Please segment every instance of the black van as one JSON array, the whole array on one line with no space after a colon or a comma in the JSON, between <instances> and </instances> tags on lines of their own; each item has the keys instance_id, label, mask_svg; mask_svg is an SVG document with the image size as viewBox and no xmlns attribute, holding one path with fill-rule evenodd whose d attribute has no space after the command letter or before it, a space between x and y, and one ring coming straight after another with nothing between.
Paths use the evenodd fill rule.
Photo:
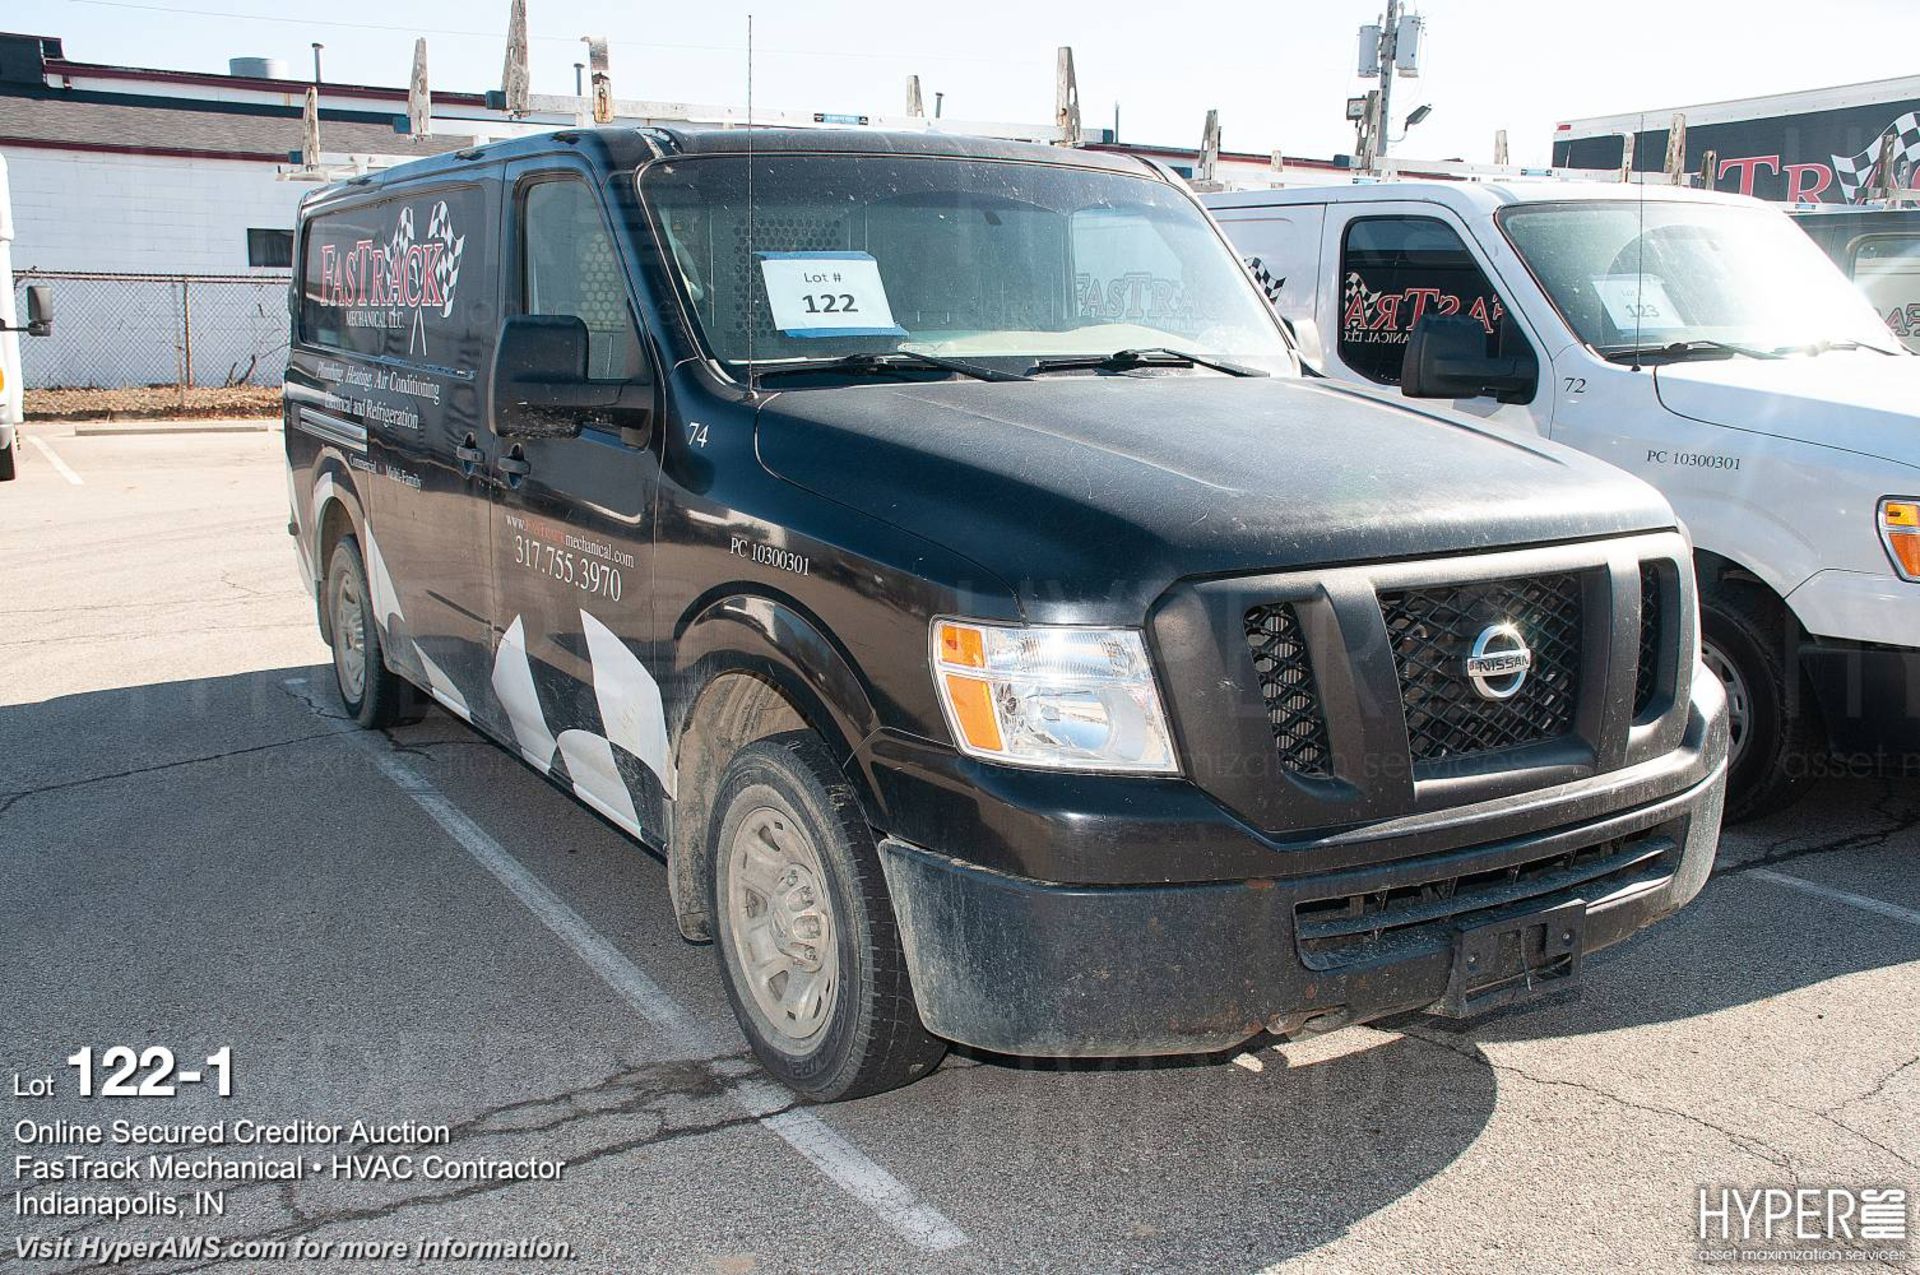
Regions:
<instances>
[{"instance_id":1,"label":"black van","mask_svg":"<svg viewBox=\"0 0 1920 1275\"><path fill-rule=\"evenodd\" d=\"M294 523L347 710L374 728L438 701L665 858L682 933L712 942L741 1024L770 1072L815 1100L871 1093L928 1071L950 1042L1025 1055L1102 1056L1225 1050L1258 1033L1305 1034L1413 1008L1463 1015L1575 982L1585 955L1680 907L1706 880L1720 823L1727 727L1718 681L1699 674L1692 556L1669 508L1654 490L1592 458L1365 399L1303 373L1290 342L1215 225L1171 173L1128 157L931 134L606 129L555 133L410 163L315 193L301 208L286 413Z\"/></svg>"}]
</instances>

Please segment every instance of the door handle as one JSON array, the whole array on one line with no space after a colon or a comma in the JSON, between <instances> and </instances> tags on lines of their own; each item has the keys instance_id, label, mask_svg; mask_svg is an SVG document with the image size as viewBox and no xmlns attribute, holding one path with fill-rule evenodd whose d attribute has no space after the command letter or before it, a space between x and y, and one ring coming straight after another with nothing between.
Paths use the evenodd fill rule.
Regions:
<instances>
[{"instance_id":1,"label":"door handle","mask_svg":"<svg viewBox=\"0 0 1920 1275\"><path fill-rule=\"evenodd\" d=\"M461 463L463 472L470 477L486 460L485 452L470 441L455 447L454 454Z\"/></svg>"},{"instance_id":2,"label":"door handle","mask_svg":"<svg viewBox=\"0 0 1920 1275\"><path fill-rule=\"evenodd\" d=\"M512 478L524 477L531 472L531 464L523 459L510 456L501 456L496 462L496 467L504 474Z\"/></svg>"}]
</instances>

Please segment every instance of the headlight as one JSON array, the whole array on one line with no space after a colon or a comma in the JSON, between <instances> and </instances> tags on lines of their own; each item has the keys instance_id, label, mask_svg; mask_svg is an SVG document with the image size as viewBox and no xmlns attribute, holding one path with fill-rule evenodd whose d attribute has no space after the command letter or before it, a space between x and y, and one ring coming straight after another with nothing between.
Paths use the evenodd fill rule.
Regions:
<instances>
[{"instance_id":1,"label":"headlight","mask_svg":"<svg viewBox=\"0 0 1920 1275\"><path fill-rule=\"evenodd\" d=\"M1878 523L1880 536L1898 574L1906 581L1920 581L1920 502L1913 499L1888 497L1879 502Z\"/></svg>"},{"instance_id":2,"label":"headlight","mask_svg":"<svg viewBox=\"0 0 1920 1275\"><path fill-rule=\"evenodd\" d=\"M935 682L952 733L963 753L1016 765L1075 770L1178 773L1168 727L1140 632L1053 626L1010 626L937 619L931 630L931 657Z\"/></svg>"}]
</instances>

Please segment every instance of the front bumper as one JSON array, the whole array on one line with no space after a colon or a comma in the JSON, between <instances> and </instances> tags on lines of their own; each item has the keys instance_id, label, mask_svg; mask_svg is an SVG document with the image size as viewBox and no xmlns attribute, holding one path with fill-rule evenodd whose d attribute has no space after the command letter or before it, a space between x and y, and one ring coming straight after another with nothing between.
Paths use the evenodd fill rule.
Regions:
<instances>
[{"instance_id":1,"label":"front bumper","mask_svg":"<svg viewBox=\"0 0 1920 1275\"><path fill-rule=\"evenodd\" d=\"M1725 785L1726 709L1716 680L1696 677L1682 749L1698 758L1700 778L1649 802L1624 783L1616 806L1597 813L1591 789L1561 811L1582 814L1519 833L1490 817L1488 840L1457 840L1453 848L1295 875L1163 885L1061 885L1011 875L888 837L881 853L923 1022L935 1034L985 1050L1037 1056L1128 1056L1220 1051L1263 1031L1319 1031L1443 1001L1453 977L1453 936L1461 927L1578 904L1584 907L1583 951L1602 949L1682 906L1703 887L1716 853ZM1357 925L1341 918L1341 907L1371 898L1396 902Z\"/></svg>"}]
</instances>

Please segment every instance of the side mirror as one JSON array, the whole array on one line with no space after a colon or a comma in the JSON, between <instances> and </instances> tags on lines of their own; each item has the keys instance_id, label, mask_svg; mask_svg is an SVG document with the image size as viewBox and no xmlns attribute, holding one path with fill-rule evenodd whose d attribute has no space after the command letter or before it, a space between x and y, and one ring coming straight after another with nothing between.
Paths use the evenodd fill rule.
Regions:
<instances>
[{"instance_id":1,"label":"side mirror","mask_svg":"<svg viewBox=\"0 0 1920 1275\"><path fill-rule=\"evenodd\" d=\"M1538 383L1538 365L1530 350L1519 354L1488 354L1488 334L1480 321L1467 317L1424 315L1412 331L1403 357L1401 387L1405 397L1458 399L1490 395L1502 402L1524 402L1532 399Z\"/></svg>"},{"instance_id":2,"label":"side mirror","mask_svg":"<svg viewBox=\"0 0 1920 1275\"><path fill-rule=\"evenodd\" d=\"M501 328L493 363L493 429L501 437L564 438L577 436L588 416L611 409L620 403L622 384L588 379L589 336L585 323L577 316L518 315L508 318Z\"/></svg>"},{"instance_id":3,"label":"side mirror","mask_svg":"<svg viewBox=\"0 0 1920 1275\"><path fill-rule=\"evenodd\" d=\"M51 336L53 323L53 299L51 285L37 284L27 287L27 310L28 314L27 333L32 336Z\"/></svg>"}]
</instances>

